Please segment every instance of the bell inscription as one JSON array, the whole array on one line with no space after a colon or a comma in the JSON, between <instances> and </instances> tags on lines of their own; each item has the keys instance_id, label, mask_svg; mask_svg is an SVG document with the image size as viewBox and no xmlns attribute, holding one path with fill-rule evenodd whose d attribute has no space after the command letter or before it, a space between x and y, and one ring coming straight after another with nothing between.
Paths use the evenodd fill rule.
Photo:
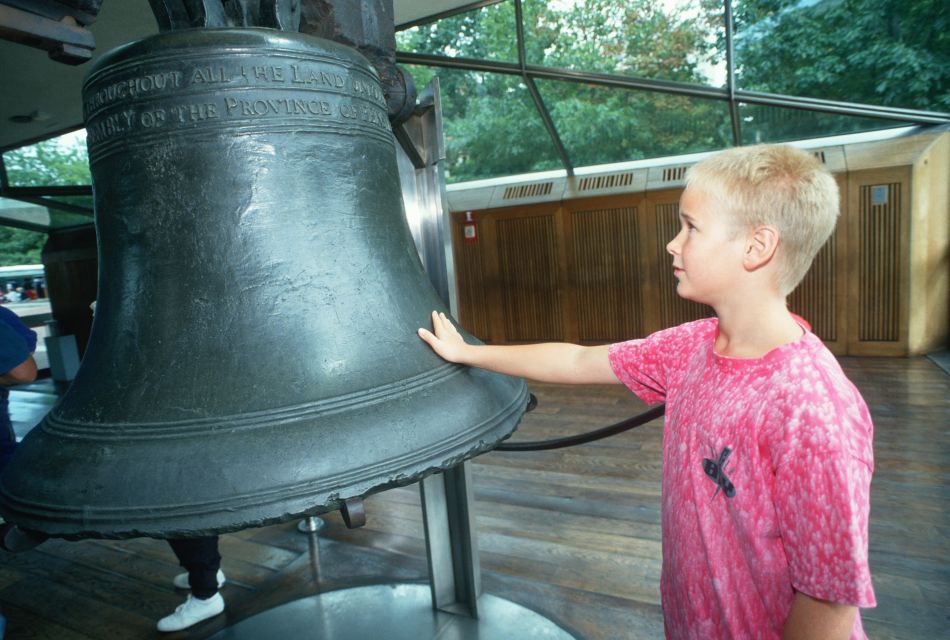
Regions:
<instances>
[{"instance_id":1,"label":"bell inscription","mask_svg":"<svg viewBox=\"0 0 950 640\"><path fill-rule=\"evenodd\" d=\"M110 152L109 142L117 138L127 142L139 135L190 133L196 125L229 122L228 126L252 125L250 121L265 118L280 122L282 127L291 122L303 128L343 126L366 128L384 136L390 135L385 98L372 69L351 64L336 57L277 45L263 52L256 47L236 47L220 52L218 61L206 55L141 60L134 64L106 68L91 74L87 81L87 97L84 103L91 159Z\"/></svg>"}]
</instances>

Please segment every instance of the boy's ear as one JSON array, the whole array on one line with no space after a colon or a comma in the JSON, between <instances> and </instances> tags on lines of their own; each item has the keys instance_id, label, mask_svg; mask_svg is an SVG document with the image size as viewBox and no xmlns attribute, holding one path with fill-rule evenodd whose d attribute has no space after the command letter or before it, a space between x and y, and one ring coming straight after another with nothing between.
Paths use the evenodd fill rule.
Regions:
<instances>
[{"instance_id":1,"label":"boy's ear","mask_svg":"<svg viewBox=\"0 0 950 640\"><path fill-rule=\"evenodd\" d=\"M775 228L767 225L755 228L749 234L743 261L744 266L747 271L752 271L767 265L774 257L778 247L779 235Z\"/></svg>"}]
</instances>

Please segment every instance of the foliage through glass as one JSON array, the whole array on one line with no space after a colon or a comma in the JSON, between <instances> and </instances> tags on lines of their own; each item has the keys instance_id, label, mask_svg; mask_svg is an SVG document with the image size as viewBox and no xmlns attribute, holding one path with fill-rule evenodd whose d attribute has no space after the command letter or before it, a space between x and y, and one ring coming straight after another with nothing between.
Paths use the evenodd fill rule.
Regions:
<instances>
[{"instance_id":1,"label":"foliage through glass","mask_svg":"<svg viewBox=\"0 0 950 640\"><path fill-rule=\"evenodd\" d=\"M526 62L533 65L720 86L724 83L725 69L722 5L694 0L584 0L552 2L541 0L524 0Z\"/></svg>"},{"instance_id":2,"label":"foliage through glass","mask_svg":"<svg viewBox=\"0 0 950 640\"><path fill-rule=\"evenodd\" d=\"M906 126L906 123L874 118L865 118L763 105L739 103L739 110L742 123L742 144L755 144L765 142L781 142L885 129Z\"/></svg>"},{"instance_id":3,"label":"foliage through glass","mask_svg":"<svg viewBox=\"0 0 950 640\"><path fill-rule=\"evenodd\" d=\"M579 167L714 150L730 146L731 126L726 102L656 92L629 90L570 82L539 80L538 86L545 103L550 105L552 118L573 163Z\"/></svg>"},{"instance_id":4,"label":"foliage through glass","mask_svg":"<svg viewBox=\"0 0 950 640\"><path fill-rule=\"evenodd\" d=\"M950 111L950 14L941 0L732 0L738 89L920 110ZM715 87L726 87L724 1L716 0L523 0L525 60L529 73L534 66ZM709 150L734 145L727 102L540 79L536 82L572 165L581 166ZM548 136L521 82L491 72L465 72L417 66L412 71L419 87L436 73L443 79L444 112L451 182L558 167L553 146L539 142ZM397 34L398 49L450 57L511 62L518 61L513 0L508 0ZM775 142L904 126L906 122L741 103L739 107L741 142ZM525 153L527 140L542 148L536 163ZM468 90L459 91L456 78L468 76Z\"/></svg>"},{"instance_id":5,"label":"foliage through glass","mask_svg":"<svg viewBox=\"0 0 950 640\"><path fill-rule=\"evenodd\" d=\"M4 152L3 159L9 185L15 187L68 186L91 185L84 128L74 132L26 146Z\"/></svg>"},{"instance_id":6,"label":"foliage through glass","mask_svg":"<svg viewBox=\"0 0 950 640\"><path fill-rule=\"evenodd\" d=\"M532 101L527 89L518 76L413 66L407 66L419 88L426 86L435 74L439 76L446 147L446 178L449 183L562 168L555 148Z\"/></svg>"},{"instance_id":7,"label":"foliage through glass","mask_svg":"<svg viewBox=\"0 0 950 640\"><path fill-rule=\"evenodd\" d=\"M733 0L738 89L921 110L950 112L950 14L946 0Z\"/></svg>"}]
</instances>

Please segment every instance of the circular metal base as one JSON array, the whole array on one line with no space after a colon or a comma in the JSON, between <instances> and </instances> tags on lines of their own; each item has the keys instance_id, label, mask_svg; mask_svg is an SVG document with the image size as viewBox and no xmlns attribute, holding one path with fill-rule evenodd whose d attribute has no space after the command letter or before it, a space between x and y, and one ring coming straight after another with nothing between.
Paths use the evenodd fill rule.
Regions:
<instances>
[{"instance_id":1,"label":"circular metal base","mask_svg":"<svg viewBox=\"0 0 950 640\"><path fill-rule=\"evenodd\" d=\"M359 587L328 592L290 602L255 615L213 635L210 640L258 640L262 638L309 638L325 640L364 640L383 636L388 640L425 640L450 637L454 640L509 640L515 636L520 640L574 640L574 636L540 614L507 600L485 593L478 599L479 619L432 610L431 588L425 584L399 584Z\"/></svg>"},{"instance_id":2,"label":"circular metal base","mask_svg":"<svg viewBox=\"0 0 950 640\"><path fill-rule=\"evenodd\" d=\"M307 533L309 534L316 533L322 529L325 524L325 521L318 517L314 516L310 516L305 518L298 523L297 530L302 533Z\"/></svg>"}]
</instances>

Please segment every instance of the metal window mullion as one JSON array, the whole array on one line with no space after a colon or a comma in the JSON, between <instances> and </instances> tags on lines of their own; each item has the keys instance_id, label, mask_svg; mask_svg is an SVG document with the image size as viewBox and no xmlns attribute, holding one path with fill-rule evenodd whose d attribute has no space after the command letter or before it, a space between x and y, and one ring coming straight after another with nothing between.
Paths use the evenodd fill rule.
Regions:
<instances>
[{"instance_id":1,"label":"metal window mullion","mask_svg":"<svg viewBox=\"0 0 950 640\"><path fill-rule=\"evenodd\" d=\"M6 185L5 192L9 197L28 196L88 196L92 195L92 189L91 185L56 185L34 186L12 186Z\"/></svg>"},{"instance_id":2,"label":"metal window mullion","mask_svg":"<svg viewBox=\"0 0 950 640\"><path fill-rule=\"evenodd\" d=\"M603 73L578 71L570 69L545 67L538 65L527 65L527 71L533 76L630 89L639 89L704 98L724 100L728 99L728 93L726 89L705 85L691 84L682 82Z\"/></svg>"},{"instance_id":3,"label":"metal window mullion","mask_svg":"<svg viewBox=\"0 0 950 640\"><path fill-rule=\"evenodd\" d=\"M640 89L699 98L730 101L729 89L668 81L585 72L526 64L523 71L517 64L469 59L416 54L397 53L397 62L516 75L526 73L534 79L543 78L631 89ZM950 124L950 113L873 106L812 98L806 98L735 89L735 101L741 102L873 118L893 120L916 124Z\"/></svg>"},{"instance_id":4,"label":"metal window mullion","mask_svg":"<svg viewBox=\"0 0 950 640\"><path fill-rule=\"evenodd\" d=\"M74 213L90 217L94 216L94 210L90 208L54 200L49 200L42 197L26 195L15 195L7 193L3 197L15 200L72 213Z\"/></svg>"},{"instance_id":5,"label":"metal window mullion","mask_svg":"<svg viewBox=\"0 0 950 640\"><path fill-rule=\"evenodd\" d=\"M0 227L7 227L20 229L33 232L48 233L52 230L49 227L19 220L11 220L3 218L0 218Z\"/></svg>"},{"instance_id":6,"label":"metal window mullion","mask_svg":"<svg viewBox=\"0 0 950 640\"><path fill-rule=\"evenodd\" d=\"M729 110L735 146L742 145L741 128L741 120L739 114L738 104L736 97L735 58L733 34L734 28L734 23L731 0L724 0L724 23L726 47L727 75L727 86L729 102Z\"/></svg>"},{"instance_id":7,"label":"metal window mullion","mask_svg":"<svg viewBox=\"0 0 950 640\"><path fill-rule=\"evenodd\" d=\"M0 153L0 196L4 196L9 187L9 181L7 172L5 164L5 159L2 153Z\"/></svg>"},{"instance_id":8,"label":"metal window mullion","mask_svg":"<svg viewBox=\"0 0 950 640\"><path fill-rule=\"evenodd\" d=\"M679 82L588 72L526 64L522 70L520 64L465 58L454 58L424 54L397 52L396 56L397 62L408 64L419 64L437 67L479 71L515 75L527 74L536 79L540 78L630 89L640 89L712 99L727 100L729 95L726 89L702 85L694 85Z\"/></svg>"},{"instance_id":9,"label":"metal window mullion","mask_svg":"<svg viewBox=\"0 0 950 640\"><path fill-rule=\"evenodd\" d=\"M902 121L920 124L950 124L950 114L946 113L876 106L820 99L742 90L736 89L736 97L738 101L756 104L855 116Z\"/></svg>"},{"instance_id":10,"label":"metal window mullion","mask_svg":"<svg viewBox=\"0 0 950 640\"><path fill-rule=\"evenodd\" d=\"M524 77L524 81L553 143L555 147L568 176L574 176L574 168L567 151L561 140L553 121L532 78L526 74Z\"/></svg>"},{"instance_id":11,"label":"metal window mullion","mask_svg":"<svg viewBox=\"0 0 950 640\"><path fill-rule=\"evenodd\" d=\"M408 64L419 64L428 66L490 72L513 75L520 75L521 69L519 65L515 63L459 57L452 57L418 53L397 51L395 55L397 63Z\"/></svg>"},{"instance_id":12,"label":"metal window mullion","mask_svg":"<svg viewBox=\"0 0 950 640\"><path fill-rule=\"evenodd\" d=\"M514 0L518 59L522 79L525 84L544 125L568 176L574 176L574 168L566 148L560 137L555 124L532 77L527 71L527 67L524 28L522 5L521 0Z\"/></svg>"}]
</instances>

